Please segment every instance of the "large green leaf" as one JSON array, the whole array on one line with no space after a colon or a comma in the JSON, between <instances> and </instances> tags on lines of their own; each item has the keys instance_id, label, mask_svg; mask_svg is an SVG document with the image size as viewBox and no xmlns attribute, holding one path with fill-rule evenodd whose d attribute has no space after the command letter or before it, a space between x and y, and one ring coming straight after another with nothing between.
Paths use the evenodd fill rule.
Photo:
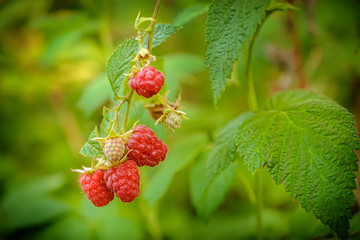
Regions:
<instances>
[{"instance_id":1,"label":"large green leaf","mask_svg":"<svg viewBox=\"0 0 360 240\"><path fill-rule=\"evenodd\" d=\"M209 9L207 22L206 23L206 42L209 44L206 55L206 62L209 69L215 105L217 104L223 91L225 90L226 80L231 77L231 73L233 64L238 58L241 50L245 41L249 40L253 35L257 27L264 15L264 10L269 4L270 0L255 0L251 1L241 0L215 0Z\"/></svg>"},{"instance_id":2,"label":"large green leaf","mask_svg":"<svg viewBox=\"0 0 360 240\"><path fill-rule=\"evenodd\" d=\"M110 57L107 63L106 68L109 80L115 96L117 96L123 82L127 77L123 74L130 73L131 67L131 62L135 57L139 50L139 45L133 36L117 47Z\"/></svg>"},{"instance_id":3,"label":"large green leaf","mask_svg":"<svg viewBox=\"0 0 360 240\"><path fill-rule=\"evenodd\" d=\"M347 231L349 224L348 219L352 216L350 207L354 201L354 196L352 191L356 186L354 180L355 176L353 171L357 171L357 157L354 151L360 149L359 140L354 125L354 118L346 109L329 100L310 92L297 90L280 93L272 99L267 110L256 113L241 125L237 137L238 151L244 158L250 170L254 171L264 166L268 167L269 171L276 183L284 183L285 188L293 198L298 198L303 208L311 212L325 224L329 225L341 238L345 239L348 235Z\"/></svg>"}]
</instances>

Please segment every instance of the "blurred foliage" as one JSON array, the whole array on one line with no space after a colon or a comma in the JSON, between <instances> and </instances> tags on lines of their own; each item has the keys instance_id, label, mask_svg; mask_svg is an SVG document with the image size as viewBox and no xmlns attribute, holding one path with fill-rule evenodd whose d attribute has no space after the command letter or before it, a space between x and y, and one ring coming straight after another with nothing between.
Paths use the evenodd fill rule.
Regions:
<instances>
[{"instance_id":1,"label":"blurred foliage","mask_svg":"<svg viewBox=\"0 0 360 240\"><path fill-rule=\"evenodd\" d=\"M90 133L102 117L102 105L112 105L111 88L105 73L107 59L118 44L136 34L133 24L139 9L144 16L151 16L155 1L141 0L130 1L116 0L63 0L1 0L0 5L0 135L0 239L157 239L254 239L256 235L255 214L252 191L254 180L240 159L233 179L233 183L219 208L205 220L197 214L190 179L201 179L203 160L216 135L223 126L248 108L242 61L238 62L224 94L216 109L213 105L208 74L204 67L205 46L204 33L207 8L211 1L192 0L176 1L164 0L159 13L159 22L180 24L184 27L153 52L163 63L170 98L175 99L181 88L182 101L190 120L184 120L182 128L175 132L167 131L161 126L154 126L154 122L138 101L131 115L131 121L138 119L143 123L152 127L169 146L170 152L165 162L155 169L141 168L141 195L132 203L126 205L117 200L102 208L96 208L84 197L78 185L78 175L69 170L91 164L78 153ZM254 46L252 70L260 102L279 90L295 88L305 79L308 87L334 99L355 114L358 122L360 115L360 2L355 0L342 1L330 0L298 0L293 2L300 11L275 13L265 24ZM281 185L277 186L266 173L263 181L265 192L264 235L271 239L306 239L332 237L330 230L292 201ZM354 217L351 223L350 233L354 239L360 236L358 206L354 206Z\"/></svg>"}]
</instances>

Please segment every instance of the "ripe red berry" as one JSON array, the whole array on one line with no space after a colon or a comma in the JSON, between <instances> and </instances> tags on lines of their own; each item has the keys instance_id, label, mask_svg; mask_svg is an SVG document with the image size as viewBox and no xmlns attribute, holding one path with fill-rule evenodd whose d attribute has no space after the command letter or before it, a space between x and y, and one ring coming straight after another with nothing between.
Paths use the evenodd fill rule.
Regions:
<instances>
[{"instance_id":1,"label":"ripe red berry","mask_svg":"<svg viewBox=\"0 0 360 240\"><path fill-rule=\"evenodd\" d=\"M147 66L142 69L135 77L130 78L129 83L130 88L136 91L137 94L142 96L146 98L149 98L158 93L161 89L164 83L165 79L165 78L162 72L158 71L155 67L151 66Z\"/></svg>"},{"instance_id":2,"label":"ripe red berry","mask_svg":"<svg viewBox=\"0 0 360 240\"><path fill-rule=\"evenodd\" d=\"M115 167L108 169L104 176L105 182L106 180L106 185L110 190L114 192L119 199L123 202L130 202L134 200L138 195L140 191L140 177L139 170L136 165L134 161L129 160Z\"/></svg>"},{"instance_id":3,"label":"ripe red berry","mask_svg":"<svg viewBox=\"0 0 360 240\"><path fill-rule=\"evenodd\" d=\"M119 160L123 157L125 148L125 144L121 137L117 137L115 138L111 138L106 140L104 146L103 151L106 157L111 161L115 161Z\"/></svg>"},{"instance_id":4,"label":"ripe red berry","mask_svg":"<svg viewBox=\"0 0 360 240\"><path fill-rule=\"evenodd\" d=\"M107 205L109 202L113 200L114 196L114 194L107 189L105 182L103 178L104 174L103 170L99 169L92 173L84 173L80 175L80 179L79 181L82 189L87 197L95 206L99 207Z\"/></svg>"},{"instance_id":5,"label":"ripe red berry","mask_svg":"<svg viewBox=\"0 0 360 240\"><path fill-rule=\"evenodd\" d=\"M136 126L132 135L128 141L127 150L129 151L128 155L129 159L134 160L139 167L145 165L153 167L159 164L159 162L164 160L166 156L167 152L167 147L163 142L163 141L157 138L153 130L143 125Z\"/></svg>"}]
</instances>

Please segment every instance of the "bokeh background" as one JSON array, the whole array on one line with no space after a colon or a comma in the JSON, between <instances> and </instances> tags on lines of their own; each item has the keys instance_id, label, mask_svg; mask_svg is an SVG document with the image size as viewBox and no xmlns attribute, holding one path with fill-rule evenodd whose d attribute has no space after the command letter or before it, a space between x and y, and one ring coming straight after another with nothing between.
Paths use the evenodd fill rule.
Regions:
<instances>
[{"instance_id":1,"label":"bokeh background","mask_svg":"<svg viewBox=\"0 0 360 240\"><path fill-rule=\"evenodd\" d=\"M205 220L199 217L191 202L191 184L194 165L198 166L222 126L248 108L242 61L237 62L220 104L214 109L208 75L204 62L206 47L204 36L206 9L211 1L189 0L164 0L159 13L158 22L174 23L184 27L152 53L162 62L171 99L175 100L179 90L182 89L182 104L190 119L183 122L182 128L175 131L165 131L162 126L156 126L138 102L131 114L131 120L140 119L142 123L154 128L160 137L168 144L170 151L165 162L154 168L141 168L141 195L132 203L124 204L117 200L102 208L95 208L81 192L78 182L78 175L70 170L90 165L90 160L81 156L79 150L96 124L100 123L102 116L102 106L111 104L112 92L106 76L105 68L107 59L118 44L135 34L133 23L140 9L143 16L151 16L156 0L0 0L0 239L256 239L255 211L252 202L251 188L254 184L253 177L242 163L223 202L210 218ZM255 44L252 69L259 101L263 102L275 92L300 87L306 87L330 97L354 113L359 124L360 117L360 1L314 0L290 0L300 11L275 13L265 24ZM329 229L305 211L266 175L264 181L265 208L264 213L264 235L271 239L295 239L334 238ZM354 240L360 235L359 196L357 191L357 200L354 204L350 233Z\"/></svg>"}]
</instances>

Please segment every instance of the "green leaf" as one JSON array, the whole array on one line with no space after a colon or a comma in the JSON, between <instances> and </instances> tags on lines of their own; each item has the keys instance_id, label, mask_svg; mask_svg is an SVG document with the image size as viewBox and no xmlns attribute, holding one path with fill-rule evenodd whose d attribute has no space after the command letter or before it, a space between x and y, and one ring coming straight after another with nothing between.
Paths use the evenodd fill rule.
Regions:
<instances>
[{"instance_id":1,"label":"green leaf","mask_svg":"<svg viewBox=\"0 0 360 240\"><path fill-rule=\"evenodd\" d=\"M208 176L207 171L203 171L206 169L208 154L204 154L194 166L191 176L191 198L192 202L196 209L199 215L203 218L207 220L216 209L224 200L226 194L230 188L234 178L235 171L238 165L236 162L232 162L227 165L213 180L209 186L208 181Z\"/></svg>"},{"instance_id":2,"label":"green leaf","mask_svg":"<svg viewBox=\"0 0 360 240\"><path fill-rule=\"evenodd\" d=\"M224 127L224 128L219 134L214 143L214 145L208 157L206 166L208 179L207 184L209 184L220 175L223 171L227 169L231 162L235 161L236 157L235 135L240 125L246 120L254 114L251 112L246 112L234 119Z\"/></svg>"},{"instance_id":3,"label":"green leaf","mask_svg":"<svg viewBox=\"0 0 360 240\"><path fill-rule=\"evenodd\" d=\"M182 26L188 23L194 19L206 13L209 7L209 4L201 3L203 4L197 4L185 9L178 14L175 18L174 20L174 24L178 26Z\"/></svg>"},{"instance_id":4,"label":"green leaf","mask_svg":"<svg viewBox=\"0 0 360 240\"><path fill-rule=\"evenodd\" d=\"M114 118L116 117L116 111L109 111L103 110L103 118L100 125L100 130L99 135L103 137L107 137L110 132ZM121 100L118 100L113 103L110 108L112 108L116 106L120 103ZM126 109L124 107L123 109L121 109L119 114L125 114L121 111L126 111ZM115 126L115 130L118 131L119 131L116 124Z\"/></svg>"},{"instance_id":5,"label":"green leaf","mask_svg":"<svg viewBox=\"0 0 360 240\"><path fill-rule=\"evenodd\" d=\"M235 135L238 128L245 120L252 116L252 112L248 112L242 114L228 123L219 134L214 143L214 145L210 152L204 160L200 160L194 167L191 179L192 201L198 212L203 218L207 219L213 212L223 201L228 190L232 182L237 165L234 161L236 157Z\"/></svg>"},{"instance_id":6,"label":"green leaf","mask_svg":"<svg viewBox=\"0 0 360 240\"><path fill-rule=\"evenodd\" d=\"M155 26L153 38L152 47L153 48L159 45L164 42L167 38L171 37L174 33L180 29L182 27L172 25L170 24L159 23L155 25ZM148 40L148 34L144 39L144 46L147 46Z\"/></svg>"},{"instance_id":7,"label":"green leaf","mask_svg":"<svg viewBox=\"0 0 360 240\"><path fill-rule=\"evenodd\" d=\"M80 152L83 156L88 157L102 156L103 155L102 148L98 141L92 140L90 139L97 137L94 129L91 133L88 140L81 149Z\"/></svg>"},{"instance_id":8,"label":"green leaf","mask_svg":"<svg viewBox=\"0 0 360 240\"><path fill-rule=\"evenodd\" d=\"M192 135L185 138L177 141L173 147L169 148L169 152L165 160L159 167L159 169L155 175L151 179L147 187L144 192L144 197L148 202L150 207L154 206L155 203L160 200L165 193L170 184L172 179L176 173L185 167L190 161L194 159L199 152L206 141L206 135L199 133L193 133Z\"/></svg>"},{"instance_id":9,"label":"green leaf","mask_svg":"<svg viewBox=\"0 0 360 240\"><path fill-rule=\"evenodd\" d=\"M256 113L241 125L237 137L238 152L244 156L245 161L252 172L266 165L276 184L284 183L285 188L293 198L298 198L302 207L311 212L325 224L329 225L342 239L347 238L349 225L348 219L352 216L350 207L353 203L354 197L352 190L356 188L354 171L358 169L355 151L360 149L360 144L354 125L354 118L346 109L329 100L310 92L297 90L280 93L273 98L269 105L269 109Z\"/></svg>"},{"instance_id":10,"label":"green leaf","mask_svg":"<svg viewBox=\"0 0 360 240\"><path fill-rule=\"evenodd\" d=\"M298 11L299 9L292 5L288 3L272 3L266 10L266 15L268 16L273 13L277 11L288 11L292 10L294 11Z\"/></svg>"},{"instance_id":11,"label":"green leaf","mask_svg":"<svg viewBox=\"0 0 360 240\"><path fill-rule=\"evenodd\" d=\"M264 11L269 4L270 0L256 0L252 1L240 0L215 0L209 9L206 26L205 41L209 44L206 55L206 63L209 69L210 79L212 86L214 100L215 106L217 104L224 90L225 90L226 80L231 77L233 63L237 60L244 43L252 37L258 25L261 21L264 15Z\"/></svg>"},{"instance_id":12,"label":"green leaf","mask_svg":"<svg viewBox=\"0 0 360 240\"><path fill-rule=\"evenodd\" d=\"M137 41L132 37L117 47L110 57L107 63L106 68L108 77L113 91L116 97L123 83L126 78L125 73L131 73L131 62L135 57L139 50L139 45Z\"/></svg>"}]
</instances>

